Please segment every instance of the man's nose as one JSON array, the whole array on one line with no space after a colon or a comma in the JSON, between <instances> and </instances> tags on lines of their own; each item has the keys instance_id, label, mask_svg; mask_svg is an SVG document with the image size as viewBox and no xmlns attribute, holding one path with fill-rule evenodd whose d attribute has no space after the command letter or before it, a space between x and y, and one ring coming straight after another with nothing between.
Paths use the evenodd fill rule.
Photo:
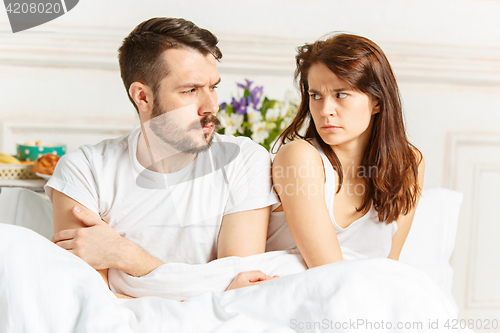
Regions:
<instances>
[{"instance_id":1,"label":"man's nose","mask_svg":"<svg viewBox=\"0 0 500 333\"><path fill-rule=\"evenodd\" d=\"M215 91L207 90L209 91L204 92L202 99L200 102L199 113L201 115L208 114L206 113L214 114L218 111L219 107L217 103L218 101L217 95Z\"/></svg>"}]
</instances>

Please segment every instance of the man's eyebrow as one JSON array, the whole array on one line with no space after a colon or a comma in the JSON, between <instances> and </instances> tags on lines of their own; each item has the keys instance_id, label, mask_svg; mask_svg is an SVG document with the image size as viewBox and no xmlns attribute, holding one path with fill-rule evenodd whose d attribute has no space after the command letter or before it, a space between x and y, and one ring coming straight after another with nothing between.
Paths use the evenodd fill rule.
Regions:
<instances>
[{"instance_id":1,"label":"man's eyebrow","mask_svg":"<svg viewBox=\"0 0 500 333\"><path fill-rule=\"evenodd\" d=\"M183 84L176 87L175 90L181 89L194 88L199 88L204 86L204 84L198 83L185 83L187 84ZM213 86L217 85L221 82L221 78L219 78L217 82L214 84L210 86Z\"/></svg>"}]
</instances>

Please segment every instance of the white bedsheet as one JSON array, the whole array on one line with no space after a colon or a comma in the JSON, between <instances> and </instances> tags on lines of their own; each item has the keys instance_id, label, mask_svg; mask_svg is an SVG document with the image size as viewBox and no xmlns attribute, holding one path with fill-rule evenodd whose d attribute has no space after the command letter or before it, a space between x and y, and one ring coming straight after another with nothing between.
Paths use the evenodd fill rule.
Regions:
<instances>
[{"instance_id":1,"label":"white bedsheet","mask_svg":"<svg viewBox=\"0 0 500 333\"><path fill-rule=\"evenodd\" d=\"M447 319L456 318L455 310L439 288L426 274L406 264L386 259L370 259L341 262L282 277L257 286L222 293L206 292L182 302L152 296L131 300L116 299L97 272L81 260L31 230L17 226L0 224L0 332L197 332L441 332L454 332L443 327ZM421 325L412 329L395 329L399 322L402 326ZM277 253L275 258L284 258L293 259L290 254ZM430 328L429 324L437 321L441 329ZM390 322L392 329L387 328Z\"/></svg>"},{"instance_id":2,"label":"white bedsheet","mask_svg":"<svg viewBox=\"0 0 500 333\"><path fill-rule=\"evenodd\" d=\"M170 263L162 265L147 275L139 278L131 276L117 269L109 269L108 276L110 286L113 291L135 297L154 296L181 301L200 294L205 291L223 292L239 272L259 270L270 276L277 275L281 277L306 271L306 265L301 255L296 251L274 251L243 258L237 257L229 257L215 260L207 264L191 265L179 263Z\"/></svg>"}]
</instances>

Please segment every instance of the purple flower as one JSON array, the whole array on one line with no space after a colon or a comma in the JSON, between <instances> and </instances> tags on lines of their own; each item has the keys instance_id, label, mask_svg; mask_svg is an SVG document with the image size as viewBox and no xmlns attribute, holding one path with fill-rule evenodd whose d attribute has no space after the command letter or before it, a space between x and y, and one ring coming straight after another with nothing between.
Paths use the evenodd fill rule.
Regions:
<instances>
[{"instance_id":1,"label":"purple flower","mask_svg":"<svg viewBox=\"0 0 500 333\"><path fill-rule=\"evenodd\" d=\"M247 112L247 106L246 99L242 97L240 100L241 101L237 101L233 96L231 104L235 111L235 113L242 114L246 114Z\"/></svg>"},{"instance_id":2,"label":"purple flower","mask_svg":"<svg viewBox=\"0 0 500 333\"><path fill-rule=\"evenodd\" d=\"M235 112L239 114L247 114L247 110L246 106L242 105L235 111Z\"/></svg>"},{"instance_id":3,"label":"purple flower","mask_svg":"<svg viewBox=\"0 0 500 333\"><path fill-rule=\"evenodd\" d=\"M253 83L254 82L247 79L245 79L246 83L246 85L238 83L237 82L238 87L242 88L243 89L248 89L250 91L251 86Z\"/></svg>"},{"instance_id":4,"label":"purple flower","mask_svg":"<svg viewBox=\"0 0 500 333\"><path fill-rule=\"evenodd\" d=\"M260 101L262 97L263 93L263 86L258 86L252 89L253 82L245 78L246 84L238 83L237 84L238 87L245 90L247 92L247 96L242 98L238 101L233 96L232 100L231 105L234 109L235 113L242 114L247 114L247 107L251 107L256 108Z\"/></svg>"},{"instance_id":5,"label":"purple flower","mask_svg":"<svg viewBox=\"0 0 500 333\"><path fill-rule=\"evenodd\" d=\"M240 104L236 100L233 96L232 98L231 105L235 111L236 110L239 109Z\"/></svg>"},{"instance_id":6,"label":"purple flower","mask_svg":"<svg viewBox=\"0 0 500 333\"><path fill-rule=\"evenodd\" d=\"M262 99L263 91L263 86L258 86L253 89L254 90L249 91L252 97L253 106L255 107L260 101L261 97Z\"/></svg>"}]
</instances>

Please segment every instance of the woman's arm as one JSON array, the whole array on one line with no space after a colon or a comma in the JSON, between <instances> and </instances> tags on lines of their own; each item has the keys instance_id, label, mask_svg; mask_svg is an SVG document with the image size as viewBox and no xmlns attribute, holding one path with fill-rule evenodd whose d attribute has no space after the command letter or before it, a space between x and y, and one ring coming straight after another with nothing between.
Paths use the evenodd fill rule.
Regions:
<instances>
[{"instance_id":1,"label":"woman's arm","mask_svg":"<svg viewBox=\"0 0 500 333\"><path fill-rule=\"evenodd\" d=\"M279 151L274 159L272 171L274 187L280 198L289 228L295 242L309 268L323 265L343 260L339 242L326 205L324 192L325 174L322 160L317 150L304 140L298 140L286 144Z\"/></svg>"},{"instance_id":2,"label":"woman's arm","mask_svg":"<svg viewBox=\"0 0 500 333\"><path fill-rule=\"evenodd\" d=\"M398 260L403 246L406 239L410 230L411 226L420 197L420 193L417 197L415 205L409 213L405 215L400 216L396 222L398 226L398 230L394 235L392 239L392 244L390 253L388 257L389 259ZM419 186L422 191L423 186L425 167L425 163L423 155L418 168L418 178Z\"/></svg>"}]
</instances>

